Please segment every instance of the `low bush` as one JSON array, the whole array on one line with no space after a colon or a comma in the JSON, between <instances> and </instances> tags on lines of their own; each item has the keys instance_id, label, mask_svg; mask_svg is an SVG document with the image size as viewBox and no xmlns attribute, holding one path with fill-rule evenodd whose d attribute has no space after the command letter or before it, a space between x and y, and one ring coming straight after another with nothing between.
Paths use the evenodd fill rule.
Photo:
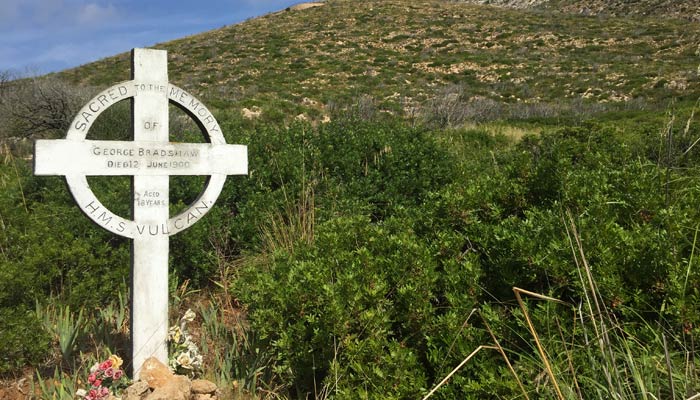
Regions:
<instances>
[{"instance_id":1,"label":"low bush","mask_svg":"<svg viewBox=\"0 0 700 400\"><path fill-rule=\"evenodd\" d=\"M38 365L45 360L51 352L52 343L51 338L33 312L23 306L18 307L0 307L0 342L0 376L17 374L27 365Z\"/></svg>"},{"instance_id":2,"label":"low bush","mask_svg":"<svg viewBox=\"0 0 700 400\"><path fill-rule=\"evenodd\" d=\"M430 249L396 219L375 225L363 217L342 217L317 225L314 245L300 248L292 254L281 252L271 255L270 263L261 269L254 267L246 270L237 284L236 291L250 308L253 327L263 339L269 340L276 349L278 368L288 380L294 382L294 390L299 396L323 387L332 392L342 393L341 398L374 397L378 392L390 397L416 397L426 385L426 377L420 366L420 355L426 344L421 329L433 317L438 277L436 265L430 254Z\"/></svg>"},{"instance_id":3,"label":"low bush","mask_svg":"<svg viewBox=\"0 0 700 400\"><path fill-rule=\"evenodd\" d=\"M313 239L292 247L280 247L244 269L233 290L248 308L253 328L276 349L276 369L293 385L292 396L329 391L343 399L353 391L367 397L397 398L418 396L479 346L494 344L486 325L476 317L470 321L471 310L481 309L497 338L505 344L528 391L536 389L536 376L542 371L532 337L524 322L524 312L512 306L514 286L558 298L574 306L590 301L590 283L582 278L582 262L590 266L608 326L616 326L613 352L630 352L640 363L614 366L619 373L646 371L655 360L646 356L652 347L637 348L623 338L655 335L649 346L663 346L653 324L669 332L691 332L697 321L691 309L697 305L692 294L698 284L694 257L697 211L694 202L698 194L694 169L669 167L654 157L654 142L609 127L591 124L532 135L511 147L498 140L485 140L479 132L451 133L450 141L467 147L454 151L463 155L481 146L482 155L451 161L456 174L422 192L414 201L397 200L387 217L375 218L372 193L354 199L359 215L318 219ZM497 394L508 397L521 392L499 352L484 351L463 368L438 398L481 398ZM571 307L537 309L531 313L539 325L548 327L549 335L561 328L565 340L582 341L587 334L577 329ZM580 389L590 394L599 390L593 382L606 375L601 369L582 370ZM598 354L563 353L557 368L565 368L568 361L604 357ZM649 375L650 385L663 394L670 389L658 375ZM398 364L405 380L396 381L391 373ZM360 168L346 181L367 179ZM359 155L339 160L363 159ZM333 139L350 141L352 136Z\"/></svg>"}]
</instances>

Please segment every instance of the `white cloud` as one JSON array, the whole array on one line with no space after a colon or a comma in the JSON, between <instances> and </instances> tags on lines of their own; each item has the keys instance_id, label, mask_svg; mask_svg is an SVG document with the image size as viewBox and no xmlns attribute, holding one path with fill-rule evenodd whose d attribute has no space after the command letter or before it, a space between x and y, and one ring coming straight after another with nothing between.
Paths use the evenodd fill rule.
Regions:
<instances>
[{"instance_id":1,"label":"white cloud","mask_svg":"<svg viewBox=\"0 0 700 400\"><path fill-rule=\"evenodd\" d=\"M104 21L118 17L117 9L111 4L103 6L93 3L88 3L83 6L77 15L77 21L78 23L87 25L98 24Z\"/></svg>"},{"instance_id":2,"label":"white cloud","mask_svg":"<svg viewBox=\"0 0 700 400\"><path fill-rule=\"evenodd\" d=\"M119 9L110 3L104 5L101 1L88 0L0 0L0 32L35 31L49 31L53 32L71 30L83 26L88 27L103 23L120 15Z\"/></svg>"},{"instance_id":3,"label":"white cloud","mask_svg":"<svg viewBox=\"0 0 700 400\"><path fill-rule=\"evenodd\" d=\"M0 0L0 71L10 68L22 69L29 64L42 71L53 71L77 65L128 50L134 47L144 47L237 22L249 17L285 8L296 1L292 0L206 0L194 7L188 2L164 0Z\"/></svg>"}]
</instances>

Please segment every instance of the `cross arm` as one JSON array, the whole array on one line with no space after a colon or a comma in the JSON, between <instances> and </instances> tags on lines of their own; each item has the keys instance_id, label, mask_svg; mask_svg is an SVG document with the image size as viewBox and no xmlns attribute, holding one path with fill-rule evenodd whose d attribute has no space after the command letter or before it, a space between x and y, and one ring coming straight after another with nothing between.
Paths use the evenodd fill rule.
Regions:
<instances>
[{"instance_id":1,"label":"cross arm","mask_svg":"<svg viewBox=\"0 0 700 400\"><path fill-rule=\"evenodd\" d=\"M125 141L103 141L59 139L57 140L37 140L35 144L34 167L35 175L59 175L118 176L130 175L145 176L186 175L210 175L214 174L235 175L244 175L248 173L247 147L243 145L200 143L172 143Z\"/></svg>"}]
</instances>

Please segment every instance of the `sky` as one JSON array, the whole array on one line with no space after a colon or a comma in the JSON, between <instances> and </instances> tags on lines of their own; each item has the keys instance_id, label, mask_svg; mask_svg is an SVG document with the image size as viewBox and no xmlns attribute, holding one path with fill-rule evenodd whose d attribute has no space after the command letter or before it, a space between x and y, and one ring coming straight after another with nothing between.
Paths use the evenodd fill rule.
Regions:
<instances>
[{"instance_id":1,"label":"sky","mask_svg":"<svg viewBox=\"0 0 700 400\"><path fill-rule=\"evenodd\" d=\"M145 47L218 28L285 8L304 1L296 0L39 0L0 0L0 73L7 72L20 76L38 75L74 67L127 51L135 47Z\"/></svg>"}]
</instances>

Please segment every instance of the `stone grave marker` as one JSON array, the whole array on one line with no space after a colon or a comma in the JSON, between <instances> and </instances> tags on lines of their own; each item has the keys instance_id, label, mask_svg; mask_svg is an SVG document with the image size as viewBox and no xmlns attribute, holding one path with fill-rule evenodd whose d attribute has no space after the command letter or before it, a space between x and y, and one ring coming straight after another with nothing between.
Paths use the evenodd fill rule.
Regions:
<instances>
[{"instance_id":1,"label":"stone grave marker","mask_svg":"<svg viewBox=\"0 0 700 400\"><path fill-rule=\"evenodd\" d=\"M169 236L184 230L202 218L212 207L222 189L227 175L247 175L247 146L227 144L217 122L210 111L191 94L168 82L166 50L134 49L132 53L132 80L118 83L98 94L80 110L69 128L65 139L53 140L37 140L35 144L34 171L36 175L63 175L79 208L98 225L118 235L132 239L132 327L132 364L134 379L138 379L139 369L146 358L153 356L167 365L168 299L168 268ZM87 140L86 136L91 126L100 114L112 105L127 99L133 99L133 141ZM87 176L132 176L133 220L112 213L95 196L88 185ZM174 216L169 216L169 179L170 175L203 175L209 177L205 188L198 198L182 212ZM177 105L193 118L205 135L206 143L170 143L168 103Z\"/></svg>"}]
</instances>

